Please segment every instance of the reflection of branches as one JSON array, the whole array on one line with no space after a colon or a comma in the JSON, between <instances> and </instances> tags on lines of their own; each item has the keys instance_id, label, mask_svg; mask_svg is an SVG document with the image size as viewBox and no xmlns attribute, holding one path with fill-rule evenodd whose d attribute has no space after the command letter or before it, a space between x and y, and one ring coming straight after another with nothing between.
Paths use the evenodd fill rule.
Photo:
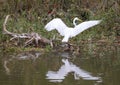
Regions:
<instances>
[{"instance_id":1,"label":"reflection of branches","mask_svg":"<svg viewBox=\"0 0 120 85\"><path fill-rule=\"evenodd\" d=\"M4 62L4 65L3 65L6 71L6 74L9 75L10 75L10 70L7 66L8 61L6 59Z\"/></svg>"},{"instance_id":2,"label":"reflection of branches","mask_svg":"<svg viewBox=\"0 0 120 85\"><path fill-rule=\"evenodd\" d=\"M10 69L7 65L10 63L8 62L15 60L13 59L22 60L30 60L34 61L42 54L38 52L33 53L27 52L24 53L21 53L15 56L14 55L10 58L6 60L3 61L3 66L5 69L7 75L10 75Z\"/></svg>"},{"instance_id":3,"label":"reflection of branches","mask_svg":"<svg viewBox=\"0 0 120 85\"><path fill-rule=\"evenodd\" d=\"M15 58L19 60L29 60L30 59L34 61L42 54L37 52L33 54L29 52L26 53L22 53L18 54Z\"/></svg>"},{"instance_id":4,"label":"reflection of branches","mask_svg":"<svg viewBox=\"0 0 120 85\"><path fill-rule=\"evenodd\" d=\"M61 67L57 72L53 71L48 71L47 75L46 73L47 79L50 79L51 82L62 82L63 80L64 78L65 80L65 75L66 77L69 73L73 72L74 74L74 78L77 79L81 78L85 80L100 80L100 77L95 77L91 75L92 74L82 69L71 63L66 59L67 60L62 59L62 62L65 64L61 66Z\"/></svg>"}]
</instances>

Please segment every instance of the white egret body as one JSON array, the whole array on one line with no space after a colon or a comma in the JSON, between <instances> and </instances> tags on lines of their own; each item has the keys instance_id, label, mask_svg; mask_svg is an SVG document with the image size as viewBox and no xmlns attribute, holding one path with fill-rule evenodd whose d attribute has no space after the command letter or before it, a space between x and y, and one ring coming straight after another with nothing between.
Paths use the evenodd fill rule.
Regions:
<instances>
[{"instance_id":1,"label":"white egret body","mask_svg":"<svg viewBox=\"0 0 120 85\"><path fill-rule=\"evenodd\" d=\"M75 37L77 35L85 30L98 24L102 21L100 20L94 20L82 22L81 24L76 25L75 21L79 19L78 18L74 18L73 23L75 27L73 28L66 26L66 25L60 18L56 18L52 20L45 26L45 28L48 32L49 31L56 29L60 34L60 35L65 37L63 38L62 42L68 42L69 38Z\"/></svg>"}]
</instances>

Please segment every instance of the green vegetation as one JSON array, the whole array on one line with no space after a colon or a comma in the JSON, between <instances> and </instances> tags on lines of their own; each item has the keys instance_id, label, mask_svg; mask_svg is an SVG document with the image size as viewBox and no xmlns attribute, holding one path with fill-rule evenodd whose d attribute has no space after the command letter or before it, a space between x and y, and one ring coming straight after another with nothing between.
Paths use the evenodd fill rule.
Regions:
<instances>
[{"instance_id":1,"label":"green vegetation","mask_svg":"<svg viewBox=\"0 0 120 85\"><path fill-rule=\"evenodd\" d=\"M86 41L92 40L93 41L104 40L111 43L115 41L119 38L120 34L120 1L118 0L87 0L87 2L86 2L83 0L39 0L30 0L32 1L26 0L0 0L0 42L0 46L5 47L11 47L12 45L9 40L10 38L9 36L5 35L2 34L2 26L6 15L11 14L12 14L16 17L10 19L7 25L7 29L12 32L19 33L27 32L25 33L34 32L32 31L36 32L49 39L52 39L53 35L57 35L59 34L55 31L51 32L48 33L44 28L44 25L48 22L55 17L59 17L63 19L69 26L73 26L72 23L73 18L76 16L82 19L83 21L88 20L97 19L101 19L103 20L101 24L90 29L84 32L76 37L71 39L71 43L75 43L75 44L79 45L80 42L85 40ZM48 47L47 45L47 50L50 49L49 45ZM61 36L55 36L59 38Z\"/></svg>"}]
</instances>

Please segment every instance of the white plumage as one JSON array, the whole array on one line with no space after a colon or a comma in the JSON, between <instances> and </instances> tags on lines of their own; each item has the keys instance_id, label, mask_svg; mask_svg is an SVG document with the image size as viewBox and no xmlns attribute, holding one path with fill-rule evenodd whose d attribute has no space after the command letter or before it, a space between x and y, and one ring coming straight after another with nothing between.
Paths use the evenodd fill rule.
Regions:
<instances>
[{"instance_id":1,"label":"white plumage","mask_svg":"<svg viewBox=\"0 0 120 85\"><path fill-rule=\"evenodd\" d=\"M94 20L82 22L81 24L75 25L75 27L72 28L67 26L66 25L60 18L56 18L52 20L45 26L45 28L48 32L49 31L56 29L60 34L60 35L65 37L63 38L62 42L68 42L69 38L70 38L74 37L85 30L98 24L102 21L100 20ZM79 19L75 18L74 17L73 23L75 24L75 21Z\"/></svg>"}]
</instances>

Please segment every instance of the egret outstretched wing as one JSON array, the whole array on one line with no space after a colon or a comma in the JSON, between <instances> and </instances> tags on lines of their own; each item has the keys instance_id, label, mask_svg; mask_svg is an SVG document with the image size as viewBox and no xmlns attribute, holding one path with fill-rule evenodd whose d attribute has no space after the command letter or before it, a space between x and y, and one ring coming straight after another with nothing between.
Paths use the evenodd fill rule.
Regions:
<instances>
[{"instance_id":1,"label":"egret outstretched wing","mask_svg":"<svg viewBox=\"0 0 120 85\"><path fill-rule=\"evenodd\" d=\"M54 18L56 19L51 20L45 27L46 30L50 31L56 29L60 34L60 35L64 36L64 34L63 30L67 27L65 23L59 18Z\"/></svg>"},{"instance_id":2,"label":"egret outstretched wing","mask_svg":"<svg viewBox=\"0 0 120 85\"><path fill-rule=\"evenodd\" d=\"M73 37L77 35L87 29L89 29L89 28L94 26L100 23L102 21L100 20L93 20L89 21L86 21L74 27L74 29L71 35Z\"/></svg>"},{"instance_id":3,"label":"egret outstretched wing","mask_svg":"<svg viewBox=\"0 0 120 85\"><path fill-rule=\"evenodd\" d=\"M77 35L85 30L87 30L87 29L96 25L100 23L102 21L100 20L96 20L86 21L78 25L76 25L75 20L78 20L78 18L75 18L73 21L75 25L75 27L74 28L68 27L66 25L60 18L56 18L52 20L45 26L46 31L47 30L50 31L56 29L60 34L61 35L65 37L63 38L62 42L68 42L69 38L75 37Z\"/></svg>"}]
</instances>

